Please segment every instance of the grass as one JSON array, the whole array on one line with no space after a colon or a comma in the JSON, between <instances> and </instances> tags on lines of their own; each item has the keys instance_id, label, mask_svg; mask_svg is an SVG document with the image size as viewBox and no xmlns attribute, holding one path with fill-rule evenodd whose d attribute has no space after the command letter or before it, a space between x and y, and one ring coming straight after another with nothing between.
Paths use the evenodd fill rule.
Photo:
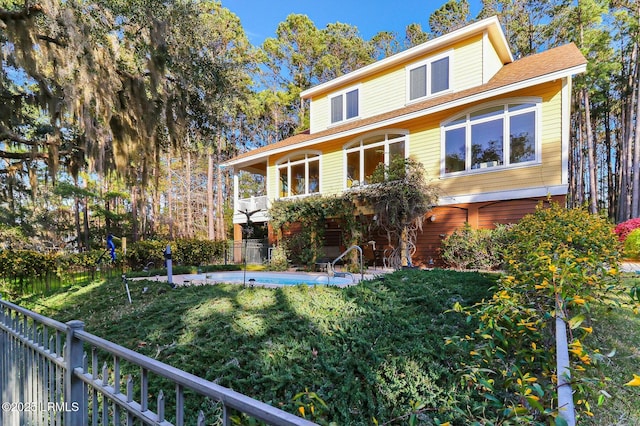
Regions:
<instances>
[{"instance_id":1,"label":"grass","mask_svg":"<svg viewBox=\"0 0 640 426\"><path fill-rule=\"evenodd\" d=\"M371 424L374 418L381 424L397 419L399 423L419 407L423 421L441 416L440 410L458 401L455 373L461 354L451 347L443 345L445 336L470 332L473 327L454 313L446 312L457 301L467 306L489 296L494 276L476 273L407 270L347 288L295 286L276 289L242 287L237 285L196 286L169 290L166 285L148 281L130 281L133 303L129 306L122 284L116 281L94 283L85 287L78 286L45 298L20 300L20 304L62 321L77 319L85 321L87 331L296 414L303 404L310 419L310 405L314 404L314 420L324 423L331 421L341 424ZM142 295L143 286L152 290ZM324 408L316 396L327 404Z\"/></svg>"},{"instance_id":2,"label":"grass","mask_svg":"<svg viewBox=\"0 0 640 426\"><path fill-rule=\"evenodd\" d=\"M601 348L604 354L613 354L603 363L602 374L608 378L609 384L605 390L611 397L607 398L603 406L594 410L595 414L594 418L584 420L584 424L597 426L612 425L626 426L640 425L640 388L624 386L624 384L632 379L634 374L640 374L640 315L635 314L629 305L630 299L628 291L632 286L640 285L640 276L628 274L623 278L622 285L623 292L614 296L611 300L600 303L593 312L594 324L594 335L597 340L597 346Z\"/></svg>"},{"instance_id":3,"label":"grass","mask_svg":"<svg viewBox=\"0 0 640 426\"><path fill-rule=\"evenodd\" d=\"M470 334L475 326L449 310L456 301L468 306L488 297L496 275L435 270L431 271L405 270L347 288L294 286L277 289L231 285L197 286L170 290L167 285L150 281L129 281L134 304L129 304L122 284L117 280L75 286L47 297L32 297L16 301L22 305L62 321L80 319L86 322L86 330L157 359L294 413L304 406L307 417L324 424L335 422L341 425L390 424L407 424L412 414L419 424L433 424L455 417L454 408L478 403L459 383L458 369L468 356L452 345L444 346L445 336ZM616 350L603 367L603 374L610 379L604 404L593 409L596 417L580 420L585 425L640 425L640 389L622 386L640 371L640 316L614 302L629 302L628 293L621 293L613 300L604 301L594 306L594 335L605 354ZM629 275L623 283L629 288L640 279ZM143 295L142 287L152 290ZM309 414L313 403L314 415Z\"/></svg>"}]
</instances>

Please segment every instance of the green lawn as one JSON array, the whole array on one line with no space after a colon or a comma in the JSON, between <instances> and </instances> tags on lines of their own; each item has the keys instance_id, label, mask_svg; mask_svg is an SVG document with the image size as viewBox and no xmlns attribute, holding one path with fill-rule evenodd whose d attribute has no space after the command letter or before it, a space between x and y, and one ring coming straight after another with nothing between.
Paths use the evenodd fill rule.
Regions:
<instances>
[{"instance_id":1,"label":"green lawn","mask_svg":"<svg viewBox=\"0 0 640 426\"><path fill-rule=\"evenodd\" d=\"M146 281L130 281L133 303L129 305L122 284L117 280L76 287L45 298L21 300L20 304L63 321L78 319L84 320L88 331L190 372L294 413L302 403L309 419L312 402L316 421L322 423L335 422L340 425L369 425L375 419L380 424L407 424L412 412L418 425L456 419L454 408L465 410L472 398L458 379L458 368L468 355L451 345L444 346L445 336L471 334L474 327L458 314L446 311L456 302L467 306L488 297L496 275L435 270L431 271L405 270L347 288L294 286L280 289L252 288L235 285L196 286L172 290L165 284ZM640 318L625 309L602 304L595 312L594 334L599 332L602 347L617 350L604 371L616 383L623 383L639 372ZM604 406L596 409L592 424L640 424L640 393L637 388L612 386ZM326 408L312 397L316 395L326 402ZM144 286L151 290L146 294L141 293ZM304 395L296 400L295 396L306 391Z\"/></svg>"},{"instance_id":2,"label":"green lawn","mask_svg":"<svg viewBox=\"0 0 640 426\"><path fill-rule=\"evenodd\" d=\"M594 335L597 340L597 344L604 354L614 354L603 363L603 374L611 380L605 391L612 397L607 398L603 406L595 409L595 416L591 419L585 419L583 424L596 426L611 425L640 425L640 388L622 385L631 380L634 374L640 374L640 314L635 314L629 306L617 306L617 302L630 302L629 294L625 292L607 303L599 304L593 314L594 318ZM628 273L623 279L623 289L628 290L633 285L640 285L640 277Z\"/></svg>"}]
</instances>

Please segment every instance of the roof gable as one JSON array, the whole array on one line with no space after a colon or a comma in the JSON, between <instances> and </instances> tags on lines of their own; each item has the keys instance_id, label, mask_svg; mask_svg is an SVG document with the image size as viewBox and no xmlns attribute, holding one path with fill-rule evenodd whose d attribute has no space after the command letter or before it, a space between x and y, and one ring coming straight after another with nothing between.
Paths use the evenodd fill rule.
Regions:
<instances>
[{"instance_id":1,"label":"roof gable","mask_svg":"<svg viewBox=\"0 0 640 426\"><path fill-rule=\"evenodd\" d=\"M354 83L373 74L411 61L427 54L447 47L467 38L486 32L503 65L514 61L504 33L497 17L493 16L473 23L431 40L371 64L349 73L303 91L300 95L302 99L309 99L321 93L331 91L338 87Z\"/></svg>"}]
</instances>

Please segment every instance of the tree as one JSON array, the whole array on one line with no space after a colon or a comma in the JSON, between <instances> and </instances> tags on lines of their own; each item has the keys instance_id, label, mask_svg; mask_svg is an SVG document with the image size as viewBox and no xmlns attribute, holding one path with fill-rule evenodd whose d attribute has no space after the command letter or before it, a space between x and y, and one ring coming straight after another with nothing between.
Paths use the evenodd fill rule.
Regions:
<instances>
[{"instance_id":1,"label":"tree","mask_svg":"<svg viewBox=\"0 0 640 426\"><path fill-rule=\"evenodd\" d=\"M124 2L105 0L94 3L45 0L36 5L5 2L0 10L0 42L7 53L8 72L3 68L2 96L16 105L1 110L0 127L0 158L7 167L0 169L0 173L18 177L6 185L8 198L20 186L32 192L39 179L23 179L41 168L55 181L60 166L73 177L84 171L110 177L111 170L124 178L131 189L132 236L154 233L154 218L158 214L161 158L170 145L176 148L186 144L189 132L205 141L218 130L233 128L234 107L250 85L248 69L254 59L237 18L215 1L183 2Z\"/></svg>"},{"instance_id":2,"label":"tree","mask_svg":"<svg viewBox=\"0 0 640 426\"><path fill-rule=\"evenodd\" d=\"M468 24L471 18L468 0L449 0L438 9L431 14L429 18L429 25L431 33L434 37L438 37Z\"/></svg>"},{"instance_id":3,"label":"tree","mask_svg":"<svg viewBox=\"0 0 640 426\"><path fill-rule=\"evenodd\" d=\"M547 23L554 21L557 15L561 13L558 9L551 9L551 2L547 0L483 0L483 7L478 18L485 18L494 15L498 16L503 27L505 35L516 58L523 57L539 51L545 46L549 39ZM554 20L548 18L553 15Z\"/></svg>"}]
</instances>

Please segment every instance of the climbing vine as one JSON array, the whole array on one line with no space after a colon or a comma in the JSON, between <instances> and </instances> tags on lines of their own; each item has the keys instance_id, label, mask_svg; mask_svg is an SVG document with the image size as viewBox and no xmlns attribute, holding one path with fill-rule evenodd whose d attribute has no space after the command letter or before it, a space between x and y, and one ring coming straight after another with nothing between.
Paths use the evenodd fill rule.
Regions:
<instances>
[{"instance_id":1,"label":"climbing vine","mask_svg":"<svg viewBox=\"0 0 640 426\"><path fill-rule=\"evenodd\" d=\"M423 217L430 210L437 200L435 188L427 183L423 166L413 159L398 158L386 166L381 163L369 178L370 185L353 188L342 195L326 197L316 196L290 200L278 200L274 202L270 211L271 223L279 233L279 238L287 247L292 259L298 263L310 266L321 256L326 220L331 219L337 220L341 224L345 246L361 243L362 231L358 225L356 213L371 214L376 219L371 222L372 228L380 230L387 235L389 246L393 248L391 256L391 264L397 267L402 264L403 250L410 246L415 247L417 232L421 230ZM300 224L295 233L286 233L295 224ZM411 264L410 255L407 255L407 263Z\"/></svg>"},{"instance_id":2,"label":"climbing vine","mask_svg":"<svg viewBox=\"0 0 640 426\"><path fill-rule=\"evenodd\" d=\"M375 219L372 223L373 227L379 229L387 236L388 244L393 249L389 260L391 265L398 267L403 264L402 259L406 257L406 264L411 265L411 248L415 246L418 231L422 231L422 225L425 214L436 204L438 195L435 187L427 182L423 165L413 159L397 158L387 166L380 164L371 177L372 184L360 187L346 193L344 197L371 210Z\"/></svg>"},{"instance_id":3,"label":"climbing vine","mask_svg":"<svg viewBox=\"0 0 640 426\"><path fill-rule=\"evenodd\" d=\"M323 239L327 220L332 219L340 221L343 232L344 243L349 245L358 240L358 235L355 220L355 206L344 198L335 196L313 196L304 198L291 200L276 200L269 211L271 224L278 234L278 239L285 247L290 259L295 262L310 267L322 256ZM291 233L286 232L295 224L299 225L299 229Z\"/></svg>"}]
</instances>

